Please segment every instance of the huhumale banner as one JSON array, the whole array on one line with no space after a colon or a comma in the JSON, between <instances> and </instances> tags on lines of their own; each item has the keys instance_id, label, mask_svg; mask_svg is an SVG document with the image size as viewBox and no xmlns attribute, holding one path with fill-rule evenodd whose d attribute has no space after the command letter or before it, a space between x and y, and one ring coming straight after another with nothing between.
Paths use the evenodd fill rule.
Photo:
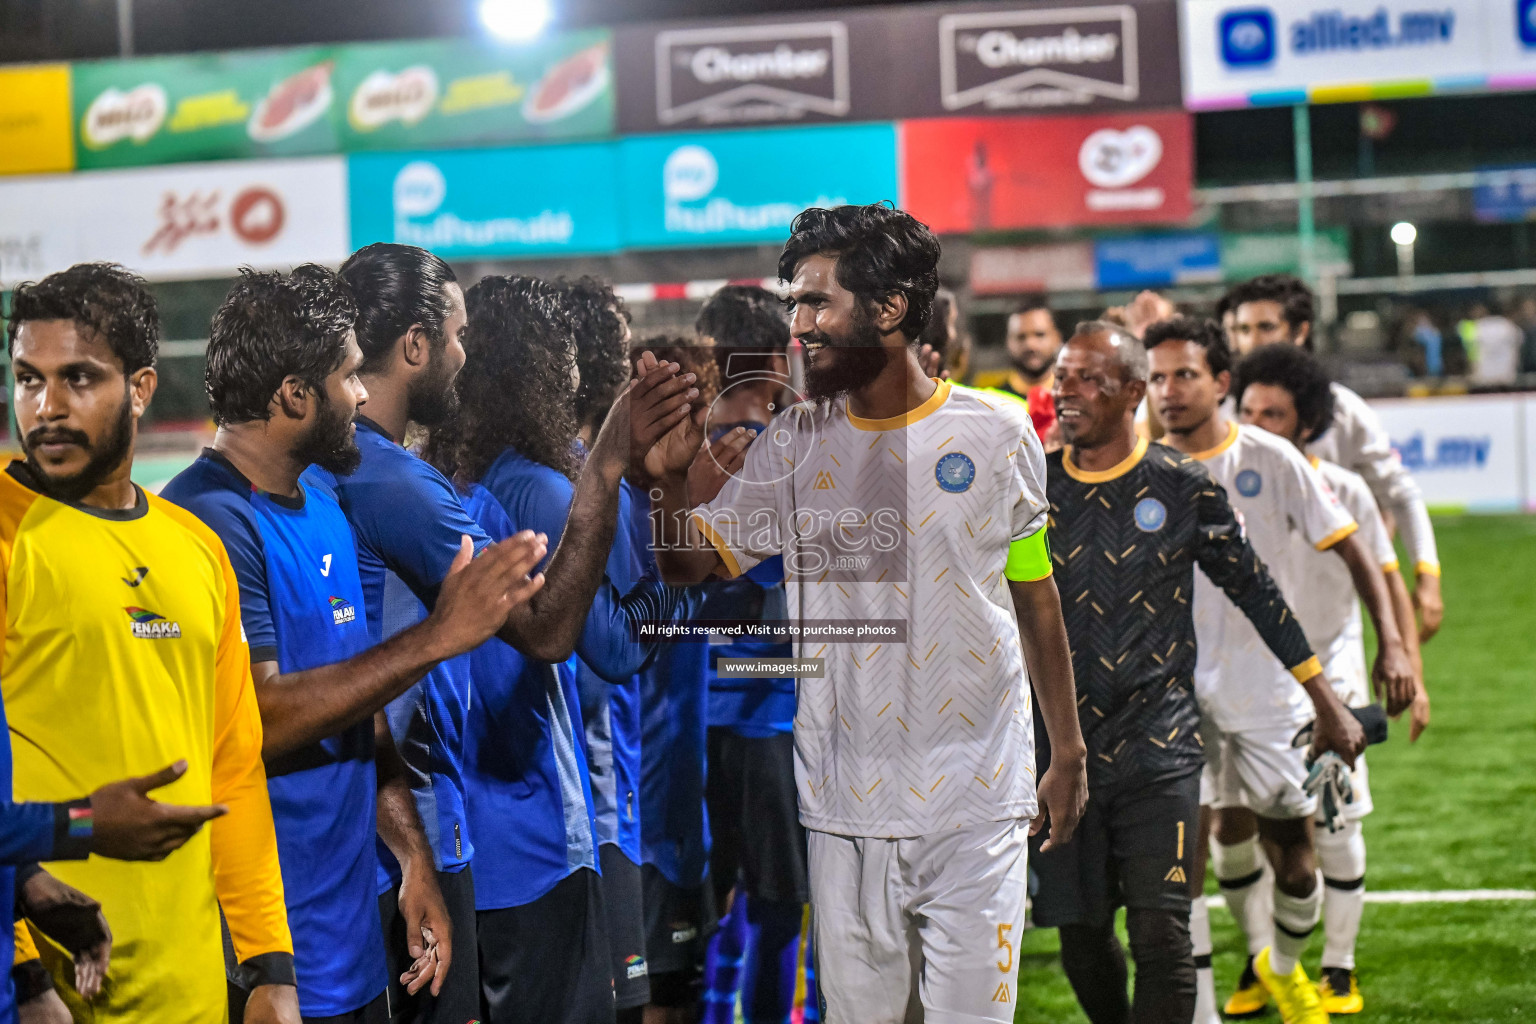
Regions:
<instances>
[{"instance_id":1,"label":"huhumale banner","mask_svg":"<svg viewBox=\"0 0 1536 1024\"><path fill-rule=\"evenodd\" d=\"M338 145L332 113L335 50L323 46L79 63L73 66L73 98L78 166L83 169L170 163L193 160L302 155L332 152Z\"/></svg>"},{"instance_id":2,"label":"huhumale banner","mask_svg":"<svg viewBox=\"0 0 1536 1024\"><path fill-rule=\"evenodd\" d=\"M792 219L806 208L899 201L896 129L891 123L773 129L628 138L619 143L620 177L625 220L624 243L635 248L781 243L788 236Z\"/></svg>"},{"instance_id":3,"label":"huhumale banner","mask_svg":"<svg viewBox=\"0 0 1536 1024\"><path fill-rule=\"evenodd\" d=\"M446 258L589 254L614 251L620 246L615 145L608 143L581 144L390 154L357 154L348 158L350 221L353 249L379 240L426 247Z\"/></svg>"},{"instance_id":4,"label":"huhumale banner","mask_svg":"<svg viewBox=\"0 0 1536 1024\"><path fill-rule=\"evenodd\" d=\"M559 34L534 43L512 46L444 40L354 45L338 49L335 75L341 148L351 151L430 148L502 144L525 140L604 136L613 131L614 99L610 33L605 29Z\"/></svg>"}]
</instances>

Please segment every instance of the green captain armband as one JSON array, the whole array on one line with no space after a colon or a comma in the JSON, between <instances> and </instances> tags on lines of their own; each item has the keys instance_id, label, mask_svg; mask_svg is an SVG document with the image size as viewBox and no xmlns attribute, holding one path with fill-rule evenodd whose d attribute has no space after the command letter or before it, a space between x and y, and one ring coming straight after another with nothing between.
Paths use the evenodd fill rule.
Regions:
<instances>
[{"instance_id":1,"label":"green captain armband","mask_svg":"<svg viewBox=\"0 0 1536 1024\"><path fill-rule=\"evenodd\" d=\"M1005 571L1006 579L1017 582L1030 582L1043 579L1051 575L1052 567L1046 528L1042 528L1033 534L1012 542L1009 547Z\"/></svg>"}]
</instances>

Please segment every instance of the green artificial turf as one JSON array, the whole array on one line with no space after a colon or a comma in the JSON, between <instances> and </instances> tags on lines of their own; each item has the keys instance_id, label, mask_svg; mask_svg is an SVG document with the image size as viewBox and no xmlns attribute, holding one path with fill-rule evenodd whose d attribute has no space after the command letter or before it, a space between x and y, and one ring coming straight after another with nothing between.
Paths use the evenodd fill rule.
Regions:
<instances>
[{"instance_id":1,"label":"green artificial turf","mask_svg":"<svg viewBox=\"0 0 1536 1024\"><path fill-rule=\"evenodd\" d=\"M1390 742L1371 751L1371 784L1376 810L1366 821L1369 890L1536 889L1536 516L1437 518L1446 614L1442 633L1425 648L1426 677L1432 700L1432 724L1417 744L1408 744L1406 721L1393 725ZM1536 1021L1536 901L1367 906L1358 951L1359 976L1367 1005L1360 1024ZM1020 942L1021 971L1016 1021L1031 1024L1077 1024L1084 1021L1059 966L1056 932L1035 929ZM1243 964L1244 948L1226 910L1212 908L1217 995L1226 998ZM1322 940L1319 932L1303 962L1315 979Z\"/></svg>"}]
</instances>

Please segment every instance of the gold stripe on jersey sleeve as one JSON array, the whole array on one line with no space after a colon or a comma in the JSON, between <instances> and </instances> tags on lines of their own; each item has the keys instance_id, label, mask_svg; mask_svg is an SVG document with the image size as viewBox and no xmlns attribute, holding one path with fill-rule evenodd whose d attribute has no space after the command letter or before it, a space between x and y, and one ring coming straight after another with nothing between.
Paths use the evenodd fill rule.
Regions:
<instances>
[{"instance_id":1,"label":"gold stripe on jersey sleeve","mask_svg":"<svg viewBox=\"0 0 1536 1024\"><path fill-rule=\"evenodd\" d=\"M700 531L716 550L732 578L741 576L741 569L739 563L727 544L699 513L693 513L692 520Z\"/></svg>"},{"instance_id":2,"label":"gold stripe on jersey sleeve","mask_svg":"<svg viewBox=\"0 0 1536 1024\"><path fill-rule=\"evenodd\" d=\"M1441 568L1439 562L1420 561L1416 563L1415 570L1417 574L1439 577L1441 574Z\"/></svg>"},{"instance_id":3,"label":"gold stripe on jersey sleeve","mask_svg":"<svg viewBox=\"0 0 1536 1024\"><path fill-rule=\"evenodd\" d=\"M1352 520L1348 525L1341 527L1321 540L1317 542L1315 546L1318 551L1326 551L1354 533L1358 530L1358 524Z\"/></svg>"},{"instance_id":4,"label":"gold stripe on jersey sleeve","mask_svg":"<svg viewBox=\"0 0 1536 1024\"><path fill-rule=\"evenodd\" d=\"M1288 670L1298 682L1304 682L1323 673L1319 659L1314 655L1304 662Z\"/></svg>"}]
</instances>

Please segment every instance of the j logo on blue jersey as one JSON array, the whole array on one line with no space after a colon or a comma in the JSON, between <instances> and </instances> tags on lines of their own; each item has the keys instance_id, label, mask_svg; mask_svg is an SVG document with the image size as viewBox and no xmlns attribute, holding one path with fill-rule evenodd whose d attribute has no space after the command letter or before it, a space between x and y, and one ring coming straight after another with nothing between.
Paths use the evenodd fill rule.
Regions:
<instances>
[{"instance_id":1,"label":"j logo on blue jersey","mask_svg":"<svg viewBox=\"0 0 1536 1024\"><path fill-rule=\"evenodd\" d=\"M1223 62L1230 67L1245 68L1264 66L1272 63L1276 55L1276 32L1273 12L1269 8L1255 7L1229 10L1222 14L1219 24L1220 55Z\"/></svg>"},{"instance_id":2,"label":"j logo on blue jersey","mask_svg":"<svg viewBox=\"0 0 1536 1024\"><path fill-rule=\"evenodd\" d=\"M1237 474L1235 481L1236 488L1241 495L1251 498L1257 496L1262 488L1262 477L1257 471L1246 469Z\"/></svg>"}]
</instances>

